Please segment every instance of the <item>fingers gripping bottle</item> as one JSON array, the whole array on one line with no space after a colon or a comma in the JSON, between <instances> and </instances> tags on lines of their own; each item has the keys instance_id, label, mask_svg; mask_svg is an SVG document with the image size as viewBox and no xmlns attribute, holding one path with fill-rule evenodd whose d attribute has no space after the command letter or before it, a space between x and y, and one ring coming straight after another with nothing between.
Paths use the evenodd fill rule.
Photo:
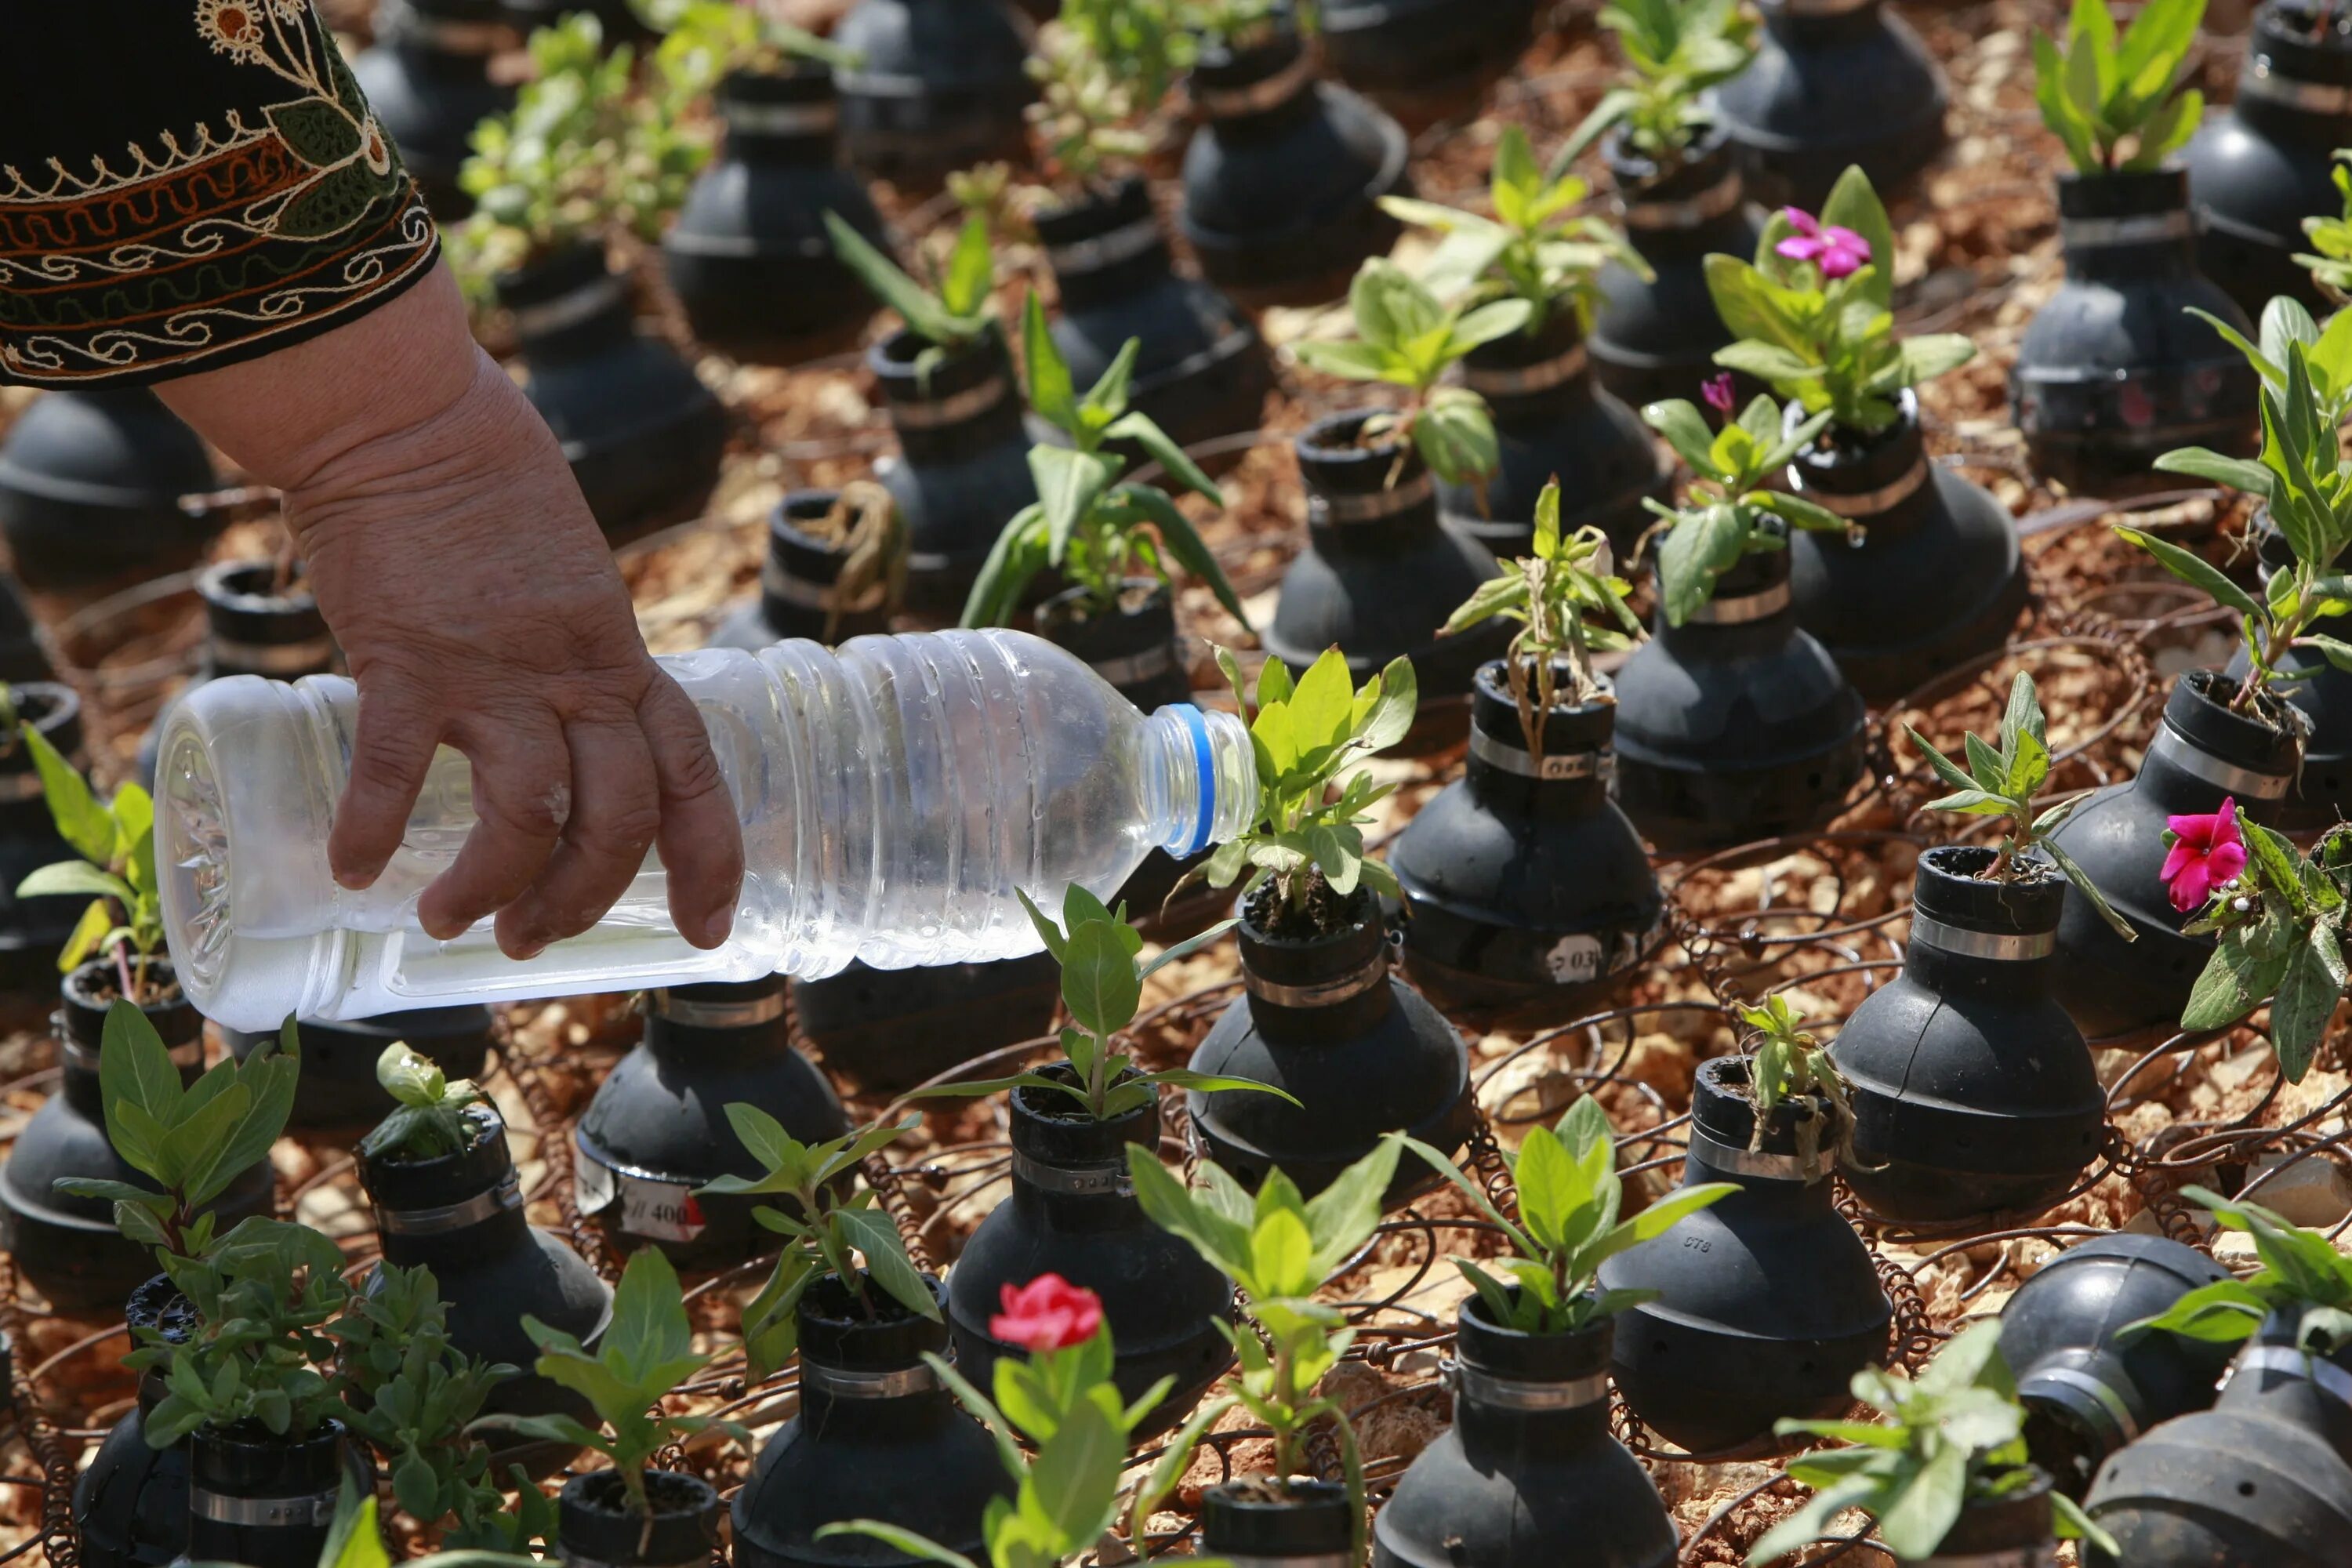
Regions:
<instances>
[{"instance_id":1,"label":"fingers gripping bottle","mask_svg":"<svg viewBox=\"0 0 2352 1568\"><path fill-rule=\"evenodd\" d=\"M1038 949L1016 889L1054 909L1072 881L1108 898L1155 847L1181 857L1239 834L1257 809L1250 739L1237 717L1177 703L1145 717L1077 658L1033 636L1000 629L853 638L835 650L798 639L759 650L708 649L661 660L701 710L742 829L747 869L731 938L715 952L694 949L669 924L664 872L655 853L600 924L522 963L499 953L488 920L447 942L427 938L416 922L417 896L452 861L475 823L468 762L446 747L436 755L399 850L374 886L357 892L336 884L326 858L331 815L345 782L358 710L351 680L317 675L289 684L241 676L205 683L175 707L159 746L156 828L165 921L177 974L200 1011L235 1029L273 1029L289 1014L331 1021L423 1006L752 978L773 971L817 979L858 960L879 969L1001 959Z\"/></svg>"}]
</instances>

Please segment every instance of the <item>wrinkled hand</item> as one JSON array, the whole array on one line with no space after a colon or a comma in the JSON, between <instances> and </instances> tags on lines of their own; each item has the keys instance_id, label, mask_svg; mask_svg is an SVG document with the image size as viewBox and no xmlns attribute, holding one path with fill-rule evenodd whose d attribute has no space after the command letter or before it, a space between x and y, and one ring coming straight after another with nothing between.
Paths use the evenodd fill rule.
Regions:
<instances>
[{"instance_id":1,"label":"wrinkled hand","mask_svg":"<svg viewBox=\"0 0 2352 1568\"><path fill-rule=\"evenodd\" d=\"M437 744L449 744L470 759L478 825L455 861L421 896L418 916L427 934L446 940L494 912L499 947L516 959L588 929L625 890L652 845L659 845L677 929L696 946L718 946L731 926L743 866L735 814L694 705L647 654L612 557L549 430L515 385L472 342L445 272L344 327L249 363L164 384L165 400L244 466L281 488L318 601L357 681L361 703L348 782L328 848L336 879L352 889L373 884L397 848Z\"/></svg>"}]
</instances>

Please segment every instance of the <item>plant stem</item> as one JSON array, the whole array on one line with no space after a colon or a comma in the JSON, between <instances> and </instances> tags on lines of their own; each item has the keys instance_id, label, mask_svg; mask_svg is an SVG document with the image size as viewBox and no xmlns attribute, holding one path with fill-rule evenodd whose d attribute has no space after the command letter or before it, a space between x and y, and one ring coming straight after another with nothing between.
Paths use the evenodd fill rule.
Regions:
<instances>
[{"instance_id":1,"label":"plant stem","mask_svg":"<svg viewBox=\"0 0 2352 1568\"><path fill-rule=\"evenodd\" d=\"M135 986L130 962L130 950L127 942L118 940L113 949L121 996L135 1003L139 1000L140 987Z\"/></svg>"}]
</instances>

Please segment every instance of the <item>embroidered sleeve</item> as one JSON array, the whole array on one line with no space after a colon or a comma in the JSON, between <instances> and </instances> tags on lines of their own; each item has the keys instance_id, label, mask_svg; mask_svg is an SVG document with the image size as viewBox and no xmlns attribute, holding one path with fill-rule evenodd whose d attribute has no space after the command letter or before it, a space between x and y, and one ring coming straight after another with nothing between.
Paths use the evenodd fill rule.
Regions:
<instances>
[{"instance_id":1,"label":"embroidered sleeve","mask_svg":"<svg viewBox=\"0 0 2352 1568\"><path fill-rule=\"evenodd\" d=\"M0 58L0 381L60 385L152 382L267 353L347 321L388 300L430 268L439 243L432 220L310 0L73 0L38 6L38 47L21 37Z\"/></svg>"}]
</instances>

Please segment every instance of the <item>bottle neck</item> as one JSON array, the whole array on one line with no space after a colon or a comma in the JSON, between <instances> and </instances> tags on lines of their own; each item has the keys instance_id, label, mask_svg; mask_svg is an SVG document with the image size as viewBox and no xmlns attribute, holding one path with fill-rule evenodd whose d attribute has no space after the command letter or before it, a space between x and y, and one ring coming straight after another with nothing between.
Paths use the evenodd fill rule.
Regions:
<instances>
[{"instance_id":1,"label":"bottle neck","mask_svg":"<svg viewBox=\"0 0 2352 1568\"><path fill-rule=\"evenodd\" d=\"M1020 1149L1017 1139L1012 1159L1012 1195L1016 1214L1034 1223L1049 1224L1056 1231L1098 1234L1132 1229L1147 1224L1124 1163L1082 1164L1041 1159Z\"/></svg>"},{"instance_id":2,"label":"bottle neck","mask_svg":"<svg viewBox=\"0 0 2352 1568\"><path fill-rule=\"evenodd\" d=\"M1912 932L1906 948L1905 974L1923 988L1941 995L1990 994L2022 1002L2048 997L2054 971L2055 930L2025 935L1992 934L1952 929L1928 934L1920 929L1929 918L1915 911Z\"/></svg>"},{"instance_id":3,"label":"bottle neck","mask_svg":"<svg viewBox=\"0 0 2352 1568\"><path fill-rule=\"evenodd\" d=\"M1143 795L1139 817L1150 843L1181 859L1239 836L1255 817L1259 804L1257 773L1247 730L1235 714L1179 703L1159 709L1135 732L1142 752L1141 765L1134 770Z\"/></svg>"},{"instance_id":4,"label":"bottle neck","mask_svg":"<svg viewBox=\"0 0 2352 1568\"><path fill-rule=\"evenodd\" d=\"M501 1183L455 1203L425 1208L390 1210L378 1204L375 1215L384 1261L398 1268L431 1267L438 1273L478 1268L482 1263L528 1244L530 1227L522 1205L517 1175L511 1170Z\"/></svg>"},{"instance_id":5,"label":"bottle neck","mask_svg":"<svg viewBox=\"0 0 2352 1568\"><path fill-rule=\"evenodd\" d=\"M1569 1383L1506 1378L1465 1363L1456 1363L1448 1373L1455 1393L1455 1425L1465 1456L1475 1468L1507 1470L1516 1462L1538 1454L1555 1455L1611 1442L1606 1372Z\"/></svg>"},{"instance_id":6,"label":"bottle neck","mask_svg":"<svg viewBox=\"0 0 2352 1568\"><path fill-rule=\"evenodd\" d=\"M1490 809L1534 820L1555 822L1580 820L1605 808L1614 767L1613 748L1548 751L1539 758L1528 749L1524 733L1506 740L1474 727L1464 779L1472 797Z\"/></svg>"},{"instance_id":7,"label":"bottle neck","mask_svg":"<svg viewBox=\"0 0 2352 1568\"><path fill-rule=\"evenodd\" d=\"M803 1433L814 1441L832 1439L901 1440L917 1438L957 1418L955 1405L930 1368L920 1362L881 1369L849 1369L824 1365L803 1357L801 1374L801 1417Z\"/></svg>"}]
</instances>

